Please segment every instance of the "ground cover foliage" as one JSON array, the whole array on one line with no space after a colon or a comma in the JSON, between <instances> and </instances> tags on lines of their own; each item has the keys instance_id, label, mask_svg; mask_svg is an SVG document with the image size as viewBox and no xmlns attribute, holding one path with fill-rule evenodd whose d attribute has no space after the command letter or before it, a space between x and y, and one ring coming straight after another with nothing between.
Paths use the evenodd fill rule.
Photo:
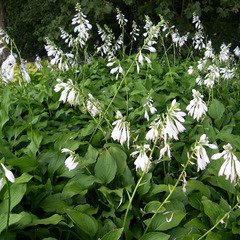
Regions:
<instances>
[{"instance_id":1,"label":"ground cover foliage","mask_svg":"<svg viewBox=\"0 0 240 240\"><path fill-rule=\"evenodd\" d=\"M221 49L213 49L210 41L206 41L202 24L198 17L194 14L193 23L197 32L180 36L176 28L167 23L162 17L156 26L146 17L144 32L145 39L138 51L129 55L125 54L126 46L131 50L131 44L138 39L138 27L133 24L130 45L125 46L124 41L126 19L118 9L117 22L122 32L121 36L115 37L107 26L99 26L100 44L96 46L96 54L89 56L85 50L92 26L77 4L76 13L73 19L74 33L70 34L60 29L63 40L69 47L69 53L65 53L50 40L46 38L46 48L50 61L40 61L38 57L35 63L26 63L21 57L12 39L5 33L1 31L2 41L10 50L10 54L1 67L0 150L1 171L0 188L0 233L1 239L112 239L139 239L144 240L167 239L239 239L240 230L239 188L240 166L240 117L239 48L231 49L230 45L222 44ZM173 39L171 45L165 45L165 38Z\"/></svg>"}]
</instances>

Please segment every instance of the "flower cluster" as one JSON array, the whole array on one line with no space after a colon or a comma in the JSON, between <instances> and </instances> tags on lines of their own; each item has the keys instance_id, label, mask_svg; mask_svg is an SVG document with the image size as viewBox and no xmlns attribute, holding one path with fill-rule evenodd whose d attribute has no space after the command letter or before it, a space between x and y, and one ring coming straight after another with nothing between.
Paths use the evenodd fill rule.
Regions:
<instances>
[{"instance_id":1,"label":"flower cluster","mask_svg":"<svg viewBox=\"0 0 240 240\"><path fill-rule=\"evenodd\" d=\"M88 99L86 103L86 107L87 109L93 117L94 117L99 114L101 114L102 110L102 109L101 105L99 101L93 97L93 95L89 93L88 95Z\"/></svg>"},{"instance_id":2,"label":"flower cluster","mask_svg":"<svg viewBox=\"0 0 240 240\"><path fill-rule=\"evenodd\" d=\"M92 26L86 18L86 16L82 11L79 3L77 3L76 8L77 13L72 20L72 24L75 25L74 32L77 32L77 37L75 41L79 43L81 47L85 46L86 42L89 38L89 30L91 30Z\"/></svg>"},{"instance_id":3,"label":"flower cluster","mask_svg":"<svg viewBox=\"0 0 240 240\"><path fill-rule=\"evenodd\" d=\"M206 114L207 110L208 110L205 102L202 100L203 96L200 92L194 89L192 90L193 96L193 100L191 100L189 104L186 108L186 109L188 112L188 114L198 121L199 121L202 116Z\"/></svg>"},{"instance_id":4,"label":"flower cluster","mask_svg":"<svg viewBox=\"0 0 240 240\"><path fill-rule=\"evenodd\" d=\"M147 101L143 106L145 110L144 112L144 116L147 120L148 122L149 120L149 116L148 112L149 110L151 114L155 114L153 113L157 112L157 110L153 105L153 100L150 95L149 97L148 95L147 100Z\"/></svg>"},{"instance_id":5,"label":"flower cluster","mask_svg":"<svg viewBox=\"0 0 240 240\"><path fill-rule=\"evenodd\" d=\"M132 152L130 155L133 157L135 157L137 154L138 156L134 162L134 164L136 167L136 169L140 169L139 168L143 171L148 171L149 168L151 163L150 164L150 160L146 153L148 150L152 150L150 149L150 145L146 144L142 145L144 146L136 146L137 151Z\"/></svg>"},{"instance_id":6,"label":"flower cluster","mask_svg":"<svg viewBox=\"0 0 240 240\"><path fill-rule=\"evenodd\" d=\"M71 105L75 106L80 104L80 100L81 96L80 91L77 86L74 85L72 80L70 79L68 79L67 83L63 82L61 79L57 79L57 83L58 82L55 86L54 91L57 92L61 91L62 89L61 95L59 101L66 102L70 103Z\"/></svg>"},{"instance_id":7,"label":"flower cluster","mask_svg":"<svg viewBox=\"0 0 240 240\"><path fill-rule=\"evenodd\" d=\"M240 162L236 156L233 152L233 147L228 142L228 144L223 146L224 151L223 152L214 154L212 157L213 160L220 159L222 156L224 160L225 160L219 171L219 176L225 175L226 177L226 179L230 179L232 182L236 181L237 178L240 178Z\"/></svg>"},{"instance_id":8,"label":"flower cluster","mask_svg":"<svg viewBox=\"0 0 240 240\"><path fill-rule=\"evenodd\" d=\"M186 113L182 112L180 108L179 107L179 103L176 102L176 99L174 99L171 104L171 106L168 110L166 116L165 123L166 121L165 126L163 130L163 133L169 136L169 138L174 138L172 139L178 140L178 134L184 131L185 129L185 128L182 124L184 121L185 123L184 115L185 117Z\"/></svg>"},{"instance_id":9,"label":"flower cluster","mask_svg":"<svg viewBox=\"0 0 240 240\"><path fill-rule=\"evenodd\" d=\"M122 146L126 141L128 149L129 147L129 142L130 138L129 127L130 124L126 121L125 120L125 119L120 111L117 111L116 114L117 120L111 124L115 126L111 134L112 139L119 142Z\"/></svg>"},{"instance_id":10,"label":"flower cluster","mask_svg":"<svg viewBox=\"0 0 240 240\"><path fill-rule=\"evenodd\" d=\"M73 63L74 55L70 53L63 53L63 51L57 47L54 43L47 38L46 39L47 45L45 45L45 48L49 57L53 57L50 62L51 65L57 65L57 67L61 70L69 70L69 64Z\"/></svg>"},{"instance_id":11,"label":"flower cluster","mask_svg":"<svg viewBox=\"0 0 240 240\"><path fill-rule=\"evenodd\" d=\"M207 134L203 134L200 138L200 140L196 143L194 148L193 151L195 156L196 156L198 168L198 171L206 169L207 163L208 165L210 161L207 153L204 147L205 146L206 146L212 149L217 149L218 147L214 144L210 144L206 135Z\"/></svg>"}]
</instances>

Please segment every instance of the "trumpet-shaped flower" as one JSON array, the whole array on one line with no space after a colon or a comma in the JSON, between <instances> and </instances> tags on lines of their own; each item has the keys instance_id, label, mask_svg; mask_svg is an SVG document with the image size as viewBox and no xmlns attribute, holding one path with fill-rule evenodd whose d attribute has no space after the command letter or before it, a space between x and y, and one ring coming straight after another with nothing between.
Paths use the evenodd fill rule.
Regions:
<instances>
[{"instance_id":1,"label":"trumpet-shaped flower","mask_svg":"<svg viewBox=\"0 0 240 240\"><path fill-rule=\"evenodd\" d=\"M214 144L209 144L208 138L205 133L200 137L200 139L196 144L194 148L194 152L195 154L197 159L198 171L200 170L204 170L209 162L210 162L209 158L205 149L204 150L204 146L206 146L212 149L217 149L218 147Z\"/></svg>"},{"instance_id":2,"label":"trumpet-shaped flower","mask_svg":"<svg viewBox=\"0 0 240 240\"><path fill-rule=\"evenodd\" d=\"M160 126L160 124L163 122L158 118L154 120L150 125L150 129L147 133L145 138L147 139L145 140L149 140L154 142L155 140L159 135L160 129L159 130Z\"/></svg>"},{"instance_id":3,"label":"trumpet-shaped flower","mask_svg":"<svg viewBox=\"0 0 240 240\"><path fill-rule=\"evenodd\" d=\"M126 142L129 149L130 132L129 134L129 123L126 121L125 120L120 111L117 111L116 113L118 120L117 120L111 124L115 126L111 134L111 136L113 139L114 140L120 142L121 146L122 145Z\"/></svg>"},{"instance_id":4,"label":"trumpet-shaped flower","mask_svg":"<svg viewBox=\"0 0 240 240\"><path fill-rule=\"evenodd\" d=\"M148 109L152 115L153 114L156 112L157 112L157 110L153 105L153 100L149 95L147 98L147 102L142 106L145 108L144 116L149 122L149 118Z\"/></svg>"},{"instance_id":5,"label":"trumpet-shaped flower","mask_svg":"<svg viewBox=\"0 0 240 240\"><path fill-rule=\"evenodd\" d=\"M69 170L69 171L73 170L77 167L78 163L76 162L75 161L77 157L76 156L74 152L69 149L65 148L64 148L60 151L63 153L67 153L71 155L65 160L65 165Z\"/></svg>"},{"instance_id":6,"label":"trumpet-shaped flower","mask_svg":"<svg viewBox=\"0 0 240 240\"><path fill-rule=\"evenodd\" d=\"M0 181L0 191L1 191L4 185L3 180L5 179L1 178Z\"/></svg>"},{"instance_id":7,"label":"trumpet-shaped flower","mask_svg":"<svg viewBox=\"0 0 240 240\"><path fill-rule=\"evenodd\" d=\"M101 106L99 101L92 96L92 94L88 94L89 99L88 100L86 104L87 109L90 113L91 115L95 117L98 114L102 112Z\"/></svg>"},{"instance_id":8,"label":"trumpet-shaped flower","mask_svg":"<svg viewBox=\"0 0 240 240\"><path fill-rule=\"evenodd\" d=\"M132 157L135 157L137 154L138 156L135 161L134 164L136 167L136 169L140 169L139 168L143 171L148 171L148 170L150 166L150 160L146 153L147 150L150 150L150 145L146 144L142 146L136 146L137 150L132 153L131 154Z\"/></svg>"},{"instance_id":9,"label":"trumpet-shaped flower","mask_svg":"<svg viewBox=\"0 0 240 240\"><path fill-rule=\"evenodd\" d=\"M179 103L177 103L175 99L172 102L171 106L168 110L167 114L166 115L166 124L163 130L163 133L167 135L171 138L173 138L176 140L178 140L178 134L184 131L185 129L185 128L181 123L185 122L184 115L185 117L186 113L182 112L180 108L179 107Z\"/></svg>"},{"instance_id":10,"label":"trumpet-shaped flower","mask_svg":"<svg viewBox=\"0 0 240 240\"><path fill-rule=\"evenodd\" d=\"M9 81L13 81L14 79L14 68L16 64L16 60L13 54L11 53L7 58L2 64L1 68L1 72L3 79L3 81L7 82Z\"/></svg>"},{"instance_id":11,"label":"trumpet-shaped flower","mask_svg":"<svg viewBox=\"0 0 240 240\"><path fill-rule=\"evenodd\" d=\"M55 86L54 91L57 92L61 91L62 89L61 95L59 101L67 102L74 106L79 105L80 103L80 99L81 95L80 94L80 90L75 86L74 85L72 80L70 79L68 79L67 83L62 82L62 80L61 79L57 79L57 83L58 82Z\"/></svg>"},{"instance_id":12,"label":"trumpet-shaped flower","mask_svg":"<svg viewBox=\"0 0 240 240\"><path fill-rule=\"evenodd\" d=\"M15 178L12 172L5 167L4 164L1 163L1 165L4 171L5 176L10 182L14 183L15 182Z\"/></svg>"},{"instance_id":13,"label":"trumpet-shaped flower","mask_svg":"<svg viewBox=\"0 0 240 240\"><path fill-rule=\"evenodd\" d=\"M193 100L191 100L189 105L186 108L186 109L191 117L192 115L195 120L196 118L198 122L203 115L205 115L208 109L207 108L206 103L202 100L203 96L202 94L194 89L192 90L193 96Z\"/></svg>"},{"instance_id":14,"label":"trumpet-shaped flower","mask_svg":"<svg viewBox=\"0 0 240 240\"><path fill-rule=\"evenodd\" d=\"M238 46L233 50L235 55L238 57L240 57L240 48Z\"/></svg>"},{"instance_id":15,"label":"trumpet-shaped flower","mask_svg":"<svg viewBox=\"0 0 240 240\"><path fill-rule=\"evenodd\" d=\"M223 152L215 154L212 157L213 160L219 159L219 158L223 157L224 161L225 160L219 171L219 176L225 175L226 177L226 179L230 179L233 183L235 181L237 177L240 178L240 162L232 150L233 150L232 146L228 142L228 144L223 146L224 150Z\"/></svg>"}]
</instances>

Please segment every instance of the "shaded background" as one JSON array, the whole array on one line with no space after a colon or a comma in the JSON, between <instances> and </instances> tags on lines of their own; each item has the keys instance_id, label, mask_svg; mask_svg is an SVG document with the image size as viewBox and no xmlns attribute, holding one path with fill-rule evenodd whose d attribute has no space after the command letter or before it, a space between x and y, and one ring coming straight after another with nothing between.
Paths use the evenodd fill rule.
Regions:
<instances>
[{"instance_id":1,"label":"shaded background","mask_svg":"<svg viewBox=\"0 0 240 240\"><path fill-rule=\"evenodd\" d=\"M222 42L231 43L233 47L239 45L240 37L240 0L204 0L200 1L182 0L109 0L18 0L9 0L5 1L1 0L4 6L4 14L5 26L10 36L14 39L24 58L30 59L34 59L36 54L42 57L46 55L44 48L44 38L48 37L57 43L61 44L59 26L68 31L72 31L71 20L75 12L75 4L80 1L82 8L88 19L93 26L92 36L94 44L97 39L97 31L95 23L102 25L106 24L113 29L115 34L119 35L119 30L115 19L117 6L123 12L129 21L127 27L130 29L133 20L137 21L137 25L144 26L145 15L148 15L154 23L159 21L159 14L163 15L166 20L172 25L176 25L182 35L183 34L193 30L192 19L193 12L195 12L200 16L207 34L212 41L215 47L219 47Z\"/></svg>"}]
</instances>

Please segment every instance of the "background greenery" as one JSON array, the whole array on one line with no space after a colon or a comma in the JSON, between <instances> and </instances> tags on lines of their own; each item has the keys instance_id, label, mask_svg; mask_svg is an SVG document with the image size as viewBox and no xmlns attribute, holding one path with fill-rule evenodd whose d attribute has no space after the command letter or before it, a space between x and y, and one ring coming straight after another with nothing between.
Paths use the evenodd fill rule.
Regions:
<instances>
[{"instance_id":1,"label":"background greenery","mask_svg":"<svg viewBox=\"0 0 240 240\"><path fill-rule=\"evenodd\" d=\"M117 6L123 12L129 21L127 28L130 27L133 19L141 26L144 22L145 15L149 15L152 20L156 22L159 20L158 15L161 14L172 24L176 24L178 29L183 33L192 30L191 20L193 12L196 12L201 18L208 36L212 39L215 46L219 46L222 42L231 43L235 46L239 44L240 34L240 0L204 0L200 1L182 0L171 1L167 0L112 0L110 1L102 0L18 0L5 0L6 20L7 31L14 40L25 58L35 58L36 53L41 56L47 55L44 49L44 38L48 37L58 43L60 33L58 29L60 27L68 31L72 30L71 19L74 13L74 8L77 2L80 2L84 12L87 16L91 23L106 24L113 28L115 33L120 30L114 26ZM94 34L96 41L97 28Z\"/></svg>"}]
</instances>

